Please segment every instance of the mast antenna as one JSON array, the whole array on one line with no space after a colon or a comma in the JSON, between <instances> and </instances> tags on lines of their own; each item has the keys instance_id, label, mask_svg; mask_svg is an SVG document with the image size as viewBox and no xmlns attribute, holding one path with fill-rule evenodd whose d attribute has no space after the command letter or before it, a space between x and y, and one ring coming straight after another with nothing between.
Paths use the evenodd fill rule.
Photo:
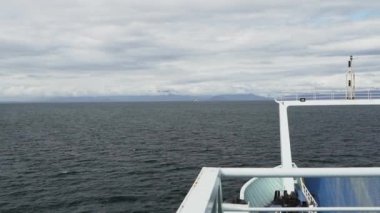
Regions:
<instances>
[{"instance_id":1,"label":"mast antenna","mask_svg":"<svg viewBox=\"0 0 380 213\"><path fill-rule=\"evenodd\" d=\"M351 100L355 99L355 74L353 70L352 69L352 65L353 57L351 54L350 59L348 62L348 69L346 73L346 99Z\"/></svg>"}]
</instances>

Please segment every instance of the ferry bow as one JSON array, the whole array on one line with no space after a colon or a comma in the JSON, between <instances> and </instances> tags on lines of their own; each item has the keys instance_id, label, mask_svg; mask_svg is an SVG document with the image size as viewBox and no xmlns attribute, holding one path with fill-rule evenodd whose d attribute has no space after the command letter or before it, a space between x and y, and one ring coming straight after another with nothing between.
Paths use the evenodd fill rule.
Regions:
<instances>
[{"instance_id":1,"label":"ferry bow","mask_svg":"<svg viewBox=\"0 0 380 213\"><path fill-rule=\"evenodd\" d=\"M310 94L302 94L280 97L275 100L279 106L281 155L281 165L273 168L222 168L204 167L201 171L187 195L178 209L177 213L204 213L261 212L306 212L310 213L319 212L380 212L380 167L344 168L298 168L292 160L290 141L288 115L288 107L309 106L380 105L380 94L379 90L356 91L355 84L355 75L352 69L352 55L348 64L348 71L346 75L346 92L322 92ZM223 201L222 180L226 178L252 178L243 185L240 191L241 203L228 203Z\"/></svg>"}]
</instances>

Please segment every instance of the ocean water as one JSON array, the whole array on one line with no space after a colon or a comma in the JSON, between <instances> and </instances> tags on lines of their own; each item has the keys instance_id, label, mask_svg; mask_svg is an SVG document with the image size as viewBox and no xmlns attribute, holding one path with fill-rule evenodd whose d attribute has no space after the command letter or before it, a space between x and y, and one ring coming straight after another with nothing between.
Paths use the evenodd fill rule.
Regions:
<instances>
[{"instance_id":1,"label":"ocean water","mask_svg":"<svg viewBox=\"0 0 380 213\"><path fill-rule=\"evenodd\" d=\"M0 212L175 212L203 166L273 167L280 163L278 107L274 102L173 102L169 103L82 103L0 104ZM290 108L289 113L293 159L300 167L323 166L380 166L379 144L380 140L380 107L314 107ZM223 180L224 196L227 200L237 196L241 185L246 180L228 180Z\"/></svg>"}]
</instances>

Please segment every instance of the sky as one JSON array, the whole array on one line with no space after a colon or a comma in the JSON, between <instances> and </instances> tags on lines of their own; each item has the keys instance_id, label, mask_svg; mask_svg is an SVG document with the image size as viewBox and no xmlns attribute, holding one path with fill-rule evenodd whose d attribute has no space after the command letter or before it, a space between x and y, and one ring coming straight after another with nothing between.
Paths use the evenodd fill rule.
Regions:
<instances>
[{"instance_id":1,"label":"sky","mask_svg":"<svg viewBox=\"0 0 380 213\"><path fill-rule=\"evenodd\" d=\"M126 0L13 0L0 2L0 99L40 97L73 96L160 95L164 94L207 95L252 93L272 96L284 91L309 91L317 89L344 89L348 55L354 55L353 68L357 74L357 88L380 87L380 1L297 1L205 0L162 0L158 1Z\"/></svg>"}]
</instances>

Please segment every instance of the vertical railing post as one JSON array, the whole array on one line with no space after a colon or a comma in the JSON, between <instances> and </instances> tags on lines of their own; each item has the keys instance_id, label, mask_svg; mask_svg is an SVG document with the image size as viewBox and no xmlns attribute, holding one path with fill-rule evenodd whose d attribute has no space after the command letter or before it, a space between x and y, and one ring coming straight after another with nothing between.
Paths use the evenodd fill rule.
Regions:
<instances>
[{"instance_id":1,"label":"vertical railing post","mask_svg":"<svg viewBox=\"0 0 380 213\"><path fill-rule=\"evenodd\" d=\"M368 90L368 99L371 99L370 94L370 87Z\"/></svg>"},{"instance_id":2,"label":"vertical railing post","mask_svg":"<svg viewBox=\"0 0 380 213\"><path fill-rule=\"evenodd\" d=\"M218 195L216 199L219 199L217 200L218 206L218 212L216 213L223 213L223 208L222 206L223 202L222 187L220 175L218 179L219 184L218 191Z\"/></svg>"}]
</instances>

